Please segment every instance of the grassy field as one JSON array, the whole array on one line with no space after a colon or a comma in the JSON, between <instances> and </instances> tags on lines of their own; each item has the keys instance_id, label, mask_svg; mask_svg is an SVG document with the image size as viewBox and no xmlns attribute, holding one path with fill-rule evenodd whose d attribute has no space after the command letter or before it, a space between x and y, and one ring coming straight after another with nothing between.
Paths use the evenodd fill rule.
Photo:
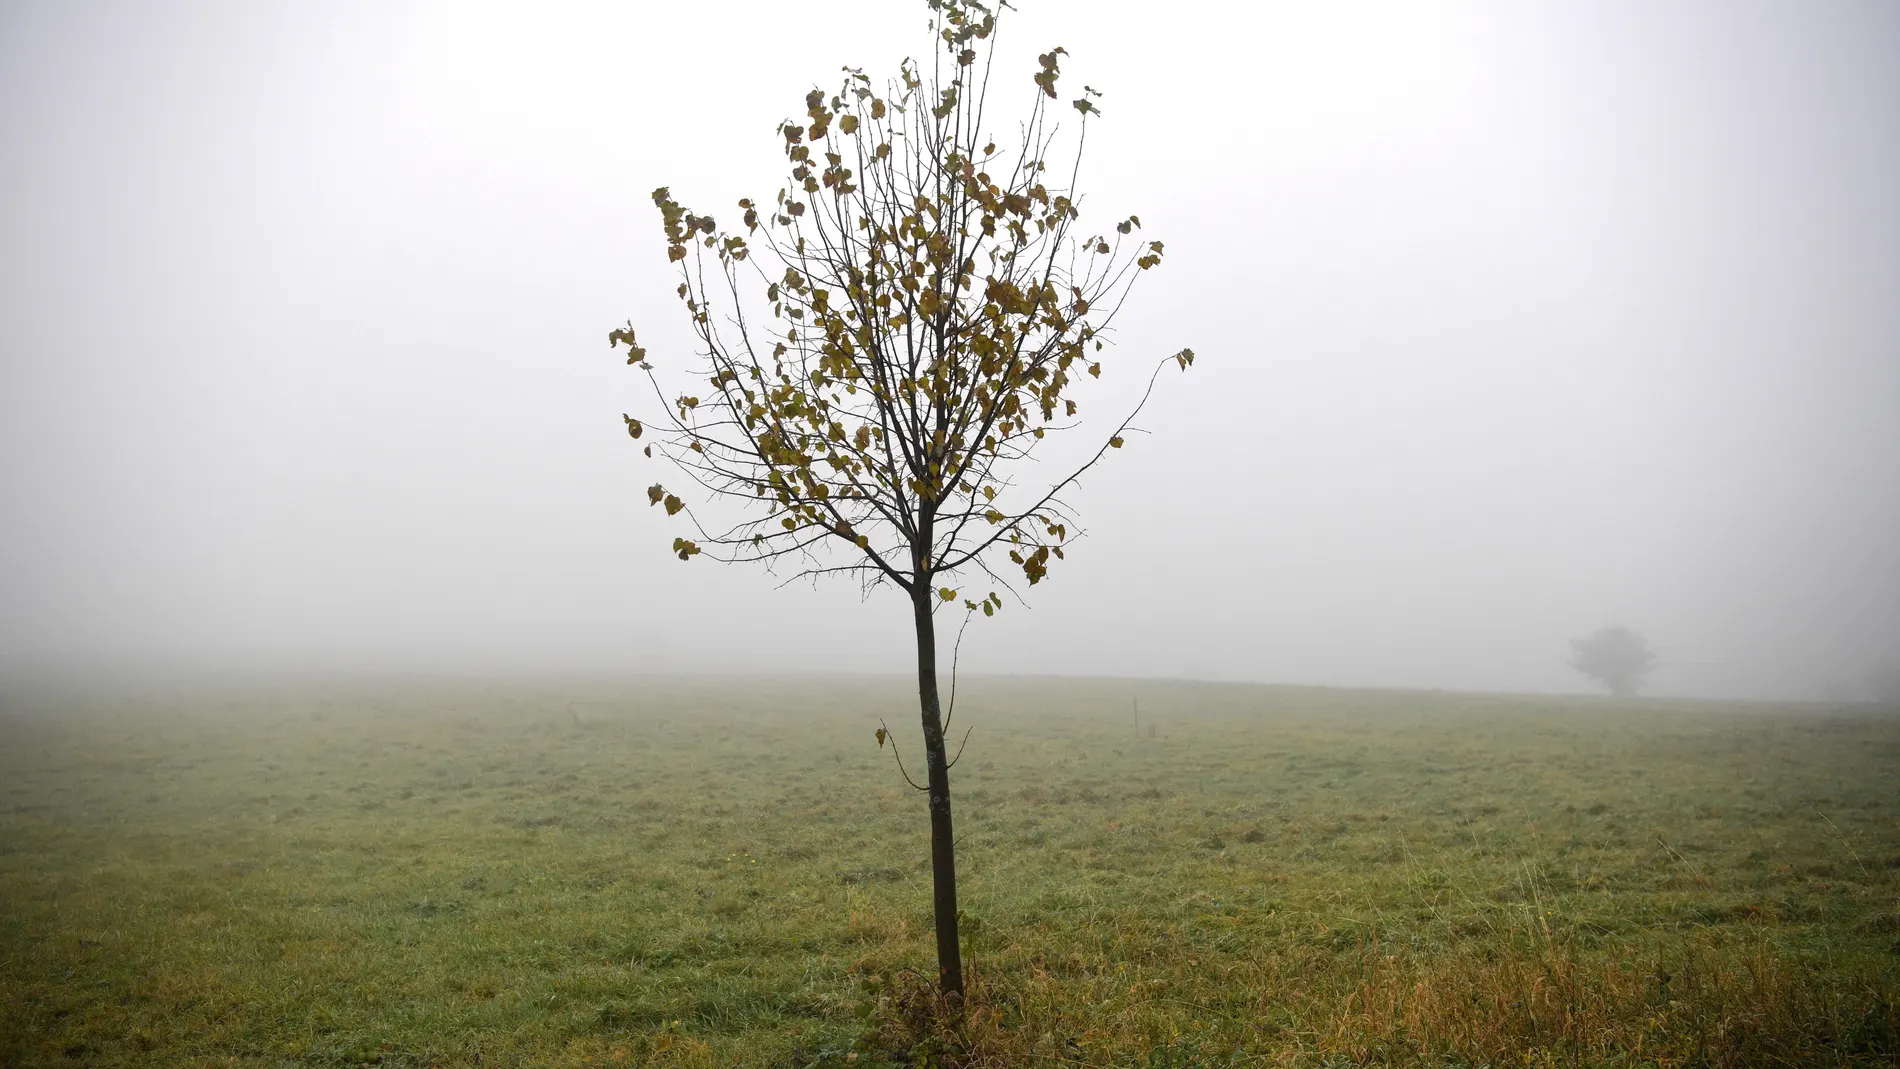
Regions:
<instances>
[{"instance_id":1,"label":"grassy field","mask_svg":"<svg viewBox=\"0 0 1900 1069\"><path fill-rule=\"evenodd\" d=\"M1078 680L966 680L957 720L976 729L954 774L972 984L969 1014L956 1026L931 1016L917 972L932 969L925 809L872 737L883 715L916 760L914 698L896 679L226 688L85 701L12 693L0 713L0 1063L10 1066L880 1065L892 1061L1024 1066L1428 1065L1890 1065L1900 1059L1900 716L1889 711Z\"/></svg>"}]
</instances>

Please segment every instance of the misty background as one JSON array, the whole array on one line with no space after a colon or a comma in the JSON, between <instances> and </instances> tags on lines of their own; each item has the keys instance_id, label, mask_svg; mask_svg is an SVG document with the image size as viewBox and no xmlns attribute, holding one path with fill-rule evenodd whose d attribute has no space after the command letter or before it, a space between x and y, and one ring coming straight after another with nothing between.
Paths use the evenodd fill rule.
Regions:
<instances>
[{"instance_id":1,"label":"misty background","mask_svg":"<svg viewBox=\"0 0 1900 1069\"><path fill-rule=\"evenodd\" d=\"M1168 375L1137 436L1072 495L1088 535L1028 600L970 628L964 670L1551 691L1591 689L1565 662L1569 639L1612 621L1638 628L1662 652L1654 692L1729 697L1859 698L1900 643L1900 5L1862 2L1230 4L1024 1L1004 22L991 115L1004 132L1030 103L1035 52L1066 45L1063 87L1105 90L1083 173L1084 223L1138 213L1169 259L1138 284L1106 372L1124 397L1149 364L1185 345L1201 356L1189 375ZM858 0L811 9L762 4L231 3L9 3L0 13L0 672L275 670L471 671L912 670L907 604L893 591L795 584L666 552L678 528L646 504L643 487L670 474L639 455L620 418L654 406L605 334L630 318L663 371L691 353L650 190L720 216L782 183L775 125L850 64L881 81L927 47L921 3Z\"/></svg>"}]
</instances>

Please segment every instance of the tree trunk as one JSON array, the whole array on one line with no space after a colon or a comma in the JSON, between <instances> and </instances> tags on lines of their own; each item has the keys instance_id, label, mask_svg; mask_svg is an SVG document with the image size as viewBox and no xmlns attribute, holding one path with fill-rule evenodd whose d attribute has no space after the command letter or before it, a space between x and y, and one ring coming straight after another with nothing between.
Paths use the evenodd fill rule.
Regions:
<instances>
[{"instance_id":1,"label":"tree trunk","mask_svg":"<svg viewBox=\"0 0 1900 1069\"><path fill-rule=\"evenodd\" d=\"M963 988L958 931L958 913L952 813L948 776L948 763L942 722L937 675L932 591L922 583L912 596L917 643L919 695L925 747L931 835L935 930L938 949L940 990L961 999Z\"/></svg>"}]
</instances>

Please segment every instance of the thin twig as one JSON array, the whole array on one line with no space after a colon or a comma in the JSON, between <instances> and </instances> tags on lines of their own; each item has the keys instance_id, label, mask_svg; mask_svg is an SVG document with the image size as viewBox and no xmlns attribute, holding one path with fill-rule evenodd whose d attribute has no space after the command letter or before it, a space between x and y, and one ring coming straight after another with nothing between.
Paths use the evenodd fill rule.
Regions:
<instances>
[{"instance_id":1,"label":"thin twig","mask_svg":"<svg viewBox=\"0 0 1900 1069\"><path fill-rule=\"evenodd\" d=\"M967 731L959 746L957 753L946 765L946 771L954 766L960 758L967 743L968 739L973 731L973 724Z\"/></svg>"},{"instance_id":2,"label":"thin twig","mask_svg":"<svg viewBox=\"0 0 1900 1069\"><path fill-rule=\"evenodd\" d=\"M953 649L952 675L948 707L943 718L942 727L946 732L949 728L954 715L956 701L960 647L965 632L975 611L967 609L965 619L959 629Z\"/></svg>"},{"instance_id":3,"label":"thin twig","mask_svg":"<svg viewBox=\"0 0 1900 1069\"><path fill-rule=\"evenodd\" d=\"M927 792L929 787L919 785L910 777L901 760L894 734L888 728L880 717L880 727L883 731L886 739L890 742L893 755L903 777L912 788L922 792Z\"/></svg>"}]
</instances>

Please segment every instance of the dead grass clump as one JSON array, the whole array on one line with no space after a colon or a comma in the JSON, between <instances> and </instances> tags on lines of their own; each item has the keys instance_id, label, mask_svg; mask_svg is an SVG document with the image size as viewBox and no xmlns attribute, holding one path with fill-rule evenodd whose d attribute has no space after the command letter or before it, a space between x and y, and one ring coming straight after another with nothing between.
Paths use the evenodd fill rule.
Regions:
<instances>
[{"instance_id":1,"label":"dead grass clump","mask_svg":"<svg viewBox=\"0 0 1900 1069\"><path fill-rule=\"evenodd\" d=\"M1674 960L1580 962L1562 947L1507 951L1489 959L1463 955L1440 961L1411 962L1392 957L1372 961L1332 1015L1324 1046L1353 1057L1367 1059L1404 1050L1424 1057L1453 1055L1472 1060L1517 1063L1541 1053L1564 1052L1591 1061L1619 1055L1709 1066L1800 1063L1823 1054L1900 1055L1900 1005L1869 987L1858 1005L1788 965L1763 943L1739 953L1694 948Z\"/></svg>"},{"instance_id":2,"label":"dead grass clump","mask_svg":"<svg viewBox=\"0 0 1900 1069\"><path fill-rule=\"evenodd\" d=\"M1583 960L1562 945L1519 945L1421 960L1367 945L1341 955L1315 948L1225 967L1221 975L1133 981L1113 968L1100 973L1034 968L972 974L963 1006L946 1005L922 976L909 972L861 975L863 1032L855 1048L865 1064L935 1065L948 1069L978 1069L1035 1064L1144 1065L1193 1047L1195 1065L1266 1064L1444 1065L1641 1064L1737 1067L1770 1064L1892 1065L1900 1056L1900 1002L1890 978L1826 976L1784 958L1766 943Z\"/></svg>"}]
</instances>

